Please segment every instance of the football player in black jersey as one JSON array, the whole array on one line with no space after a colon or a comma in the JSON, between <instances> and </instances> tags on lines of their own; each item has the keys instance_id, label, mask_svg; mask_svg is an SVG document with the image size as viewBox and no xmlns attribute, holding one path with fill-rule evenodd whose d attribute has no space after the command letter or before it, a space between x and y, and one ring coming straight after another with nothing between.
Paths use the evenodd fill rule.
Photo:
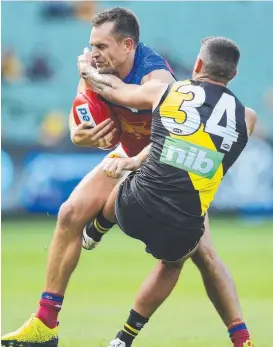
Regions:
<instances>
[{"instance_id":1,"label":"football player in black jersey","mask_svg":"<svg viewBox=\"0 0 273 347\"><path fill-rule=\"evenodd\" d=\"M227 87L228 82L236 76L240 54L237 45L231 40L221 37L210 37L203 40L200 52L194 67L192 79L166 84L155 80L142 86L127 85L117 78L109 75L100 75L91 67L80 61L79 65L83 76L93 88L97 92L110 101L129 107L140 109L153 108L151 145L135 157L123 159L110 159L104 163L104 170L107 175L118 177L123 170L135 171L124 180L119 189L113 192L102 213L106 219L114 223L116 218L119 225L126 234L142 241L146 244L146 250L167 266L170 276L163 277L156 268L143 285L136 300L135 306L123 328L109 346L129 347L134 339L153 313L168 296L176 284L184 261L196 251L204 230L204 217L212 201L225 174L241 154L256 123L256 114L252 109L245 107ZM238 317L238 321L233 321L228 330L234 347L253 347L245 323Z\"/></svg>"}]
</instances>

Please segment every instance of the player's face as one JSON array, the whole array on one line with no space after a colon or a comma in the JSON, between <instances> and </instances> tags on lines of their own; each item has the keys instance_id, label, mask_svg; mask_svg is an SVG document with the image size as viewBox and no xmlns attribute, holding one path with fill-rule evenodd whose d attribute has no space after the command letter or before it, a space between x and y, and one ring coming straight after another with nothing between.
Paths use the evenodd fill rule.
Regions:
<instances>
[{"instance_id":1,"label":"player's face","mask_svg":"<svg viewBox=\"0 0 273 347\"><path fill-rule=\"evenodd\" d=\"M90 37L90 44L92 47L92 56L95 62L96 66L100 73L111 73L118 72L119 67L125 62L128 56L128 50L126 45L125 40L118 40L112 33L114 23L109 23L105 23L97 27L93 27Z\"/></svg>"}]
</instances>

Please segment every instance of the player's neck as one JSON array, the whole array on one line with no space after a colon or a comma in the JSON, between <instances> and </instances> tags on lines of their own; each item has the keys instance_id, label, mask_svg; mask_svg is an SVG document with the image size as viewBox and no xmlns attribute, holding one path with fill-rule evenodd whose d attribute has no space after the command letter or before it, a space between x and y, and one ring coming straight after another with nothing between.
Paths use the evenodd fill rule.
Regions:
<instances>
[{"instance_id":1,"label":"player's neck","mask_svg":"<svg viewBox=\"0 0 273 347\"><path fill-rule=\"evenodd\" d=\"M226 87L227 84L226 84L222 82L218 82L213 80L206 76L199 76L195 78L196 80L203 81L207 83L209 83L217 85Z\"/></svg>"},{"instance_id":2,"label":"player's neck","mask_svg":"<svg viewBox=\"0 0 273 347\"><path fill-rule=\"evenodd\" d=\"M134 63L135 54L136 50L132 51L126 60L123 64L119 66L118 70L119 78L123 80L125 79L128 74L129 74L133 67Z\"/></svg>"}]
</instances>

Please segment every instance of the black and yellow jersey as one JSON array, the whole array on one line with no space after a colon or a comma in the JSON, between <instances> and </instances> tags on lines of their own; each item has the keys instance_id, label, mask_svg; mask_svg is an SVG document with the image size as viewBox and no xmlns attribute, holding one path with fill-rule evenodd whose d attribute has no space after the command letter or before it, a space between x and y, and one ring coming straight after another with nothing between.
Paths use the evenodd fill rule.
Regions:
<instances>
[{"instance_id":1,"label":"black and yellow jersey","mask_svg":"<svg viewBox=\"0 0 273 347\"><path fill-rule=\"evenodd\" d=\"M246 144L248 139L245 117L245 108L232 92L223 86L194 80L187 80L170 84L153 114L151 138L152 146L148 158L137 173L132 183L133 193L141 205L151 214L162 222L177 226L187 217L192 217L202 219L210 205L225 174L239 156Z\"/></svg>"}]
</instances>

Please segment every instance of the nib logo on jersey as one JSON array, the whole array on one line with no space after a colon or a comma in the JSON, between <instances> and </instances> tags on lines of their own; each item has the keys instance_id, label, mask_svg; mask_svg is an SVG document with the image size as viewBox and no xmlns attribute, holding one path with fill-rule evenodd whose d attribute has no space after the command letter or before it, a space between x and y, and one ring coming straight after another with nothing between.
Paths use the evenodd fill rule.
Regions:
<instances>
[{"instance_id":1,"label":"nib logo on jersey","mask_svg":"<svg viewBox=\"0 0 273 347\"><path fill-rule=\"evenodd\" d=\"M162 152L161 154L160 161L164 163L184 170L198 175L206 178L211 179L214 175L219 167L223 159L224 154L203 147L181 140L169 137L166 137Z\"/></svg>"}]
</instances>

